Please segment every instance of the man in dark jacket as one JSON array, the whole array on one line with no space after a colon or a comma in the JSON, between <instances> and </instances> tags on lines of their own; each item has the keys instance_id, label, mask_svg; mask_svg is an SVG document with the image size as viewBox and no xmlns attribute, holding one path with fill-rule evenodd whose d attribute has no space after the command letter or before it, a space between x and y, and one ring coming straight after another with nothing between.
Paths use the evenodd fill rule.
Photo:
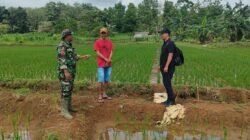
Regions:
<instances>
[{"instance_id":1,"label":"man in dark jacket","mask_svg":"<svg viewBox=\"0 0 250 140\"><path fill-rule=\"evenodd\" d=\"M164 86L166 89L168 97L167 101L163 102L164 105L167 106L175 105L175 94L174 94L171 82L172 79L175 71L175 65L173 59L175 51L175 44L170 38L171 31L169 29L165 28L161 31L161 37L164 42L161 49L160 62L160 70L163 78L163 82Z\"/></svg>"}]
</instances>

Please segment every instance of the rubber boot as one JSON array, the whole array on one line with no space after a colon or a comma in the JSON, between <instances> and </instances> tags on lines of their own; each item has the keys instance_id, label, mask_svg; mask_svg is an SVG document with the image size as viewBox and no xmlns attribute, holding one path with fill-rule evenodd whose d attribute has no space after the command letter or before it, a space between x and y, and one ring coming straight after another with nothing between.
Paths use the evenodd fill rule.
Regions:
<instances>
[{"instance_id":1,"label":"rubber boot","mask_svg":"<svg viewBox=\"0 0 250 140\"><path fill-rule=\"evenodd\" d=\"M69 112L77 112L77 110L72 107L72 98L70 96L69 101L68 109L69 107Z\"/></svg>"},{"instance_id":2,"label":"rubber boot","mask_svg":"<svg viewBox=\"0 0 250 140\"><path fill-rule=\"evenodd\" d=\"M64 117L65 118L69 120L73 119L72 115L70 114L68 108L69 104L69 100L71 99L67 98L62 98L61 105L61 113Z\"/></svg>"}]
</instances>

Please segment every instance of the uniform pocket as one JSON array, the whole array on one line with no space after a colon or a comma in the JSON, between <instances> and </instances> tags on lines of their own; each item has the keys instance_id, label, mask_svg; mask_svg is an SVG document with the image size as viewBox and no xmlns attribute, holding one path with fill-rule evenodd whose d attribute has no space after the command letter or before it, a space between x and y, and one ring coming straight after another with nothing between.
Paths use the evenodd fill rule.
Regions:
<instances>
[{"instance_id":1,"label":"uniform pocket","mask_svg":"<svg viewBox=\"0 0 250 140\"><path fill-rule=\"evenodd\" d=\"M63 70L61 70L58 74L59 81L60 80L65 80L65 75Z\"/></svg>"}]
</instances>

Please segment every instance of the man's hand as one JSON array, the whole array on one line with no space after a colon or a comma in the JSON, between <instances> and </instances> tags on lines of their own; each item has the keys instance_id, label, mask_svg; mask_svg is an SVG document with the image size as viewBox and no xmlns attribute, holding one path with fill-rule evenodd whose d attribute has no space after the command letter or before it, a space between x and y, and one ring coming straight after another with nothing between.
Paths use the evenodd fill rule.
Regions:
<instances>
[{"instance_id":1,"label":"man's hand","mask_svg":"<svg viewBox=\"0 0 250 140\"><path fill-rule=\"evenodd\" d=\"M88 60L90 57L90 55L84 55L79 57L84 60Z\"/></svg>"},{"instance_id":2,"label":"man's hand","mask_svg":"<svg viewBox=\"0 0 250 140\"><path fill-rule=\"evenodd\" d=\"M110 57L107 61L107 63L111 63L112 61L112 59Z\"/></svg>"},{"instance_id":3,"label":"man's hand","mask_svg":"<svg viewBox=\"0 0 250 140\"><path fill-rule=\"evenodd\" d=\"M108 63L111 61L109 59L105 58L104 57L104 62L105 60L107 64Z\"/></svg>"},{"instance_id":4,"label":"man's hand","mask_svg":"<svg viewBox=\"0 0 250 140\"><path fill-rule=\"evenodd\" d=\"M158 66L157 69L158 72L162 71L161 70L160 66Z\"/></svg>"},{"instance_id":5,"label":"man's hand","mask_svg":"<svg viewBox=\"0 0 250 140\"><path fill-rule=\"evenodd\" d=\"M168 71L168 66L165 66L164 68L164 72L167 73Z\"/></svg>"},{"instance_id":6,"label":"man's hand","mask_svg":"<svg viewBox=\"0 0 250 140\"><path fill-rule=\"evenodd\" d=\"M68 70L64 70L65 79L66 81L70 81L72 78L72 77Z\"/></svg>"}]
</instances>

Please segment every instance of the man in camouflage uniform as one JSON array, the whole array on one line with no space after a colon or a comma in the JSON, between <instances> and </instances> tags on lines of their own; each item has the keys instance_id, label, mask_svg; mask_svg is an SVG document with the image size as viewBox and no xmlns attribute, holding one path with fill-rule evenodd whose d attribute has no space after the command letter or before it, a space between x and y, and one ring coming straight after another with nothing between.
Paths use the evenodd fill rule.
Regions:
<instances>
[{"instance_id":1,"label":"man in camouflage uniform","mask_svg":"<svg viewBox=\"0 0 250 140\"><path fill-rule=\"evenodd\" d=\"M71 100L72 102L72 93L74 82L75 77L76 73L76 62L81 59L87 60L90 56L88 55L81 56L76 54L75 50L72 46L72 44L73 38L72 33L69 29L65 29L62 33L62 40L58 46L57 48L58 68L58 77L60 81L61 87L61 111L63 116L67 119L71 119L73 118L69 112L75 112L77 111L72 108Z\"/></svg>"}]
</instances>

